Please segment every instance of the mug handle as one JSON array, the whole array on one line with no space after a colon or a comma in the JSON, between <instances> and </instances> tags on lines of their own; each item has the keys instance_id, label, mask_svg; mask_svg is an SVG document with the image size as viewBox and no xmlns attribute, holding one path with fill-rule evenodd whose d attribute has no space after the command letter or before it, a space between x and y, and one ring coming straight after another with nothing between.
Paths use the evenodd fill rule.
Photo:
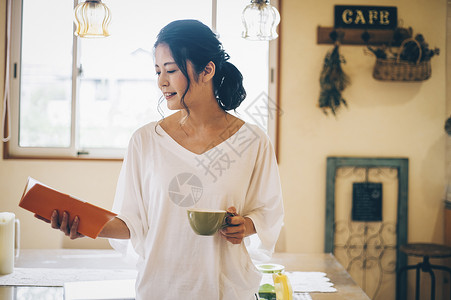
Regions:
<instances>
[{"instance_id":1,"label":"mug handle","mask_svg":"<svg viewBox=\"0 0 451 300\"><path fill-rule=\"evenodd\" d=\"M19 219L15 219L15 251L15 256L16 258L19 257L20 249L20 223Z\"/></svg>"}]
</instances>

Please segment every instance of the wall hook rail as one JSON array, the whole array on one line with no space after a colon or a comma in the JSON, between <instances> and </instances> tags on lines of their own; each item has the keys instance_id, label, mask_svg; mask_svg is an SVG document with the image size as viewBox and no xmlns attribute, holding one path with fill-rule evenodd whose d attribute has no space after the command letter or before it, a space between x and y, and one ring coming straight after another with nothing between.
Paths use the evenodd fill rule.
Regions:
<instances>
[{"instance_id":1,"label":"wall hook rail","mask_svg":"<svg viewBox=\"0 0 451 300\"><path fill-rule=\"evenodd\" d=\"M317 26L317 44L334 44L336 40L332 39L335 37L339 40L341 45L375 45L390 44L393 46L399 46L401 42L410 36L400 36L398 31L395 36L395 30L387 29L351 29L345 28L325 27Z\"/></svg>"}]
</instances>

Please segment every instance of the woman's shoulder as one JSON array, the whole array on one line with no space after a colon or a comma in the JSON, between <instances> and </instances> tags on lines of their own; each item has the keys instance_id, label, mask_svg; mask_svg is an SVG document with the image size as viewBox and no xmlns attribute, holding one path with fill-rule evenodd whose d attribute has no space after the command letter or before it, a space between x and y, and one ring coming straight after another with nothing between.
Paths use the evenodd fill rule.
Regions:
<instances>
[{"instance_id":1,"label":"woman's shoulder","mask_svg":"<svg viewBox=\"0 0 451 300\"><path fill-rule=\"evenodd\" d=\"M131 142L135 142L134 143L138 142L142 143L142 142L151 140L154 136L157 136L162 134L162 133L159 127L159 122L161 121L152 121L140 127L134 131L131 137Z\"/></svg>"},{"instance_id":2,"label":"woman's shoulder","mask_svg":"<svg viewBox=\"0 0 451 300\"><path fill-rule=\"evenodd\" d=\"M152 121L140 127L134 131L133 136L145 134L147 134L153 130L158 126L159 122L160 121Z\"/></svg>"},{"instance_id":3,"label":"woman's shoulder","mask_svg":"<svg viewBox=\"0 0 451 300\"><path fill-rule=\"evenodd\" d=\"M270 147L271 143L270 139L266 133L262 128L257 125L250 123L246 121L241 126L234 134L227 139L225 143L228 148L232 149L232 152L238 154L240 157L245 154L252 156L265 151Z\"/></svg>"},{"instance_id":4,"label":"woman's shoulder","mask_svg":"<svg viewBox=\"0 0 451 300\"><path fill-rule=\"evenodd\" d=\"M261 143L266 144L267 144L271 143L270 139L267 133L258 125L252 123L246 122L245 122L240 130L247 133L246 134L250 137L248 138L258 139Z\"/></svg>"}]
</instances>

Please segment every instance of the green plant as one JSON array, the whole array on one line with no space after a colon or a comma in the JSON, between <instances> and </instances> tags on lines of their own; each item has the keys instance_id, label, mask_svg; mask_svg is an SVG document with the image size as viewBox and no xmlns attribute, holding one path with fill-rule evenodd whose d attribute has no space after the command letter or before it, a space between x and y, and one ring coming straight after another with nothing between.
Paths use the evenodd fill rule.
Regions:
<instances>
[{"instance_id":1,"label":"green plant","mask_svg":"<svg viewBox=\"0 0 451 300\"><path fill-rule=\"evenodd\" d=\"M367 46L370 51L378 58L383 59L392 58L397 58L399 54L400 60L416 63L420 56L420 62L430 60L434 55L439 55L440 51L439 48L429 48L429 44L425 40L424 36L421 34L416 34L414 38L418 43L418 44L413 41L407 41L402 48L399 48L397 52L393 51L392 47L388 45L384 45L377 47ZM410 28L407 38L412 38L412 31ZM421 51L421 58L420 55L420 49Z\"/></svg>"},{"instance_id":2,"label":"green plant","mask_svg":"<svg viewBox=\"0 0 451 300\"><path fill-rule=\"evenodd\" d=\"M347 106L346 100L342 97L341 93L350 83L350 79L344 72L341 66L345 61L344 57L339 52L339 45L337 43L332 51L328 52L324 60L323 68L320 77L320 86L321 88L319 100L319 106L327 116L329 109L334 116L341 104Z\"/></svg>"}]
</instances>

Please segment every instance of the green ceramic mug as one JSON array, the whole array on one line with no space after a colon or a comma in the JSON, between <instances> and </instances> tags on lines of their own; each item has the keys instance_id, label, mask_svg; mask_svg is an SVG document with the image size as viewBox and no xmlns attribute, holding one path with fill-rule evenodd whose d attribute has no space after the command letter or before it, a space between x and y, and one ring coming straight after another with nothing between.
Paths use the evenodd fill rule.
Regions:
<instances>
[{"instance_id":1,"label":"green ceramic mug","mask_svg":"<svg viewBox=\"0 0 451 300\"><path fill-rule=\"evenodd\" d=\"M225 226L225 220L227 212L224 210L202 209L196 208L191 208L187 210L188 218L191 227L196 234L201 235L207 235L207 236L215 234L224 224Z\"/></svg>"}]
</instances>

